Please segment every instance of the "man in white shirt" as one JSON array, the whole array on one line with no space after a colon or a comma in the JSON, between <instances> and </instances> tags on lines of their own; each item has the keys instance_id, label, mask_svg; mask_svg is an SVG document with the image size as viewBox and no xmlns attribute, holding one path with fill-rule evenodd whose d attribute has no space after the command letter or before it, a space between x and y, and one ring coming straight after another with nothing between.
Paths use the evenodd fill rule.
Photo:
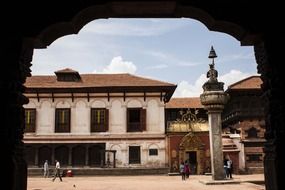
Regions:
<instances>
[{"instance_id":1,"label":"man in white shirt","mask_svg":"<svg viewBox=\"0 0 285 190\"><path fill-rule=\"evenodd\" d=\"M56 163L55 168L55 173L54 177L52 181L54 181L58 175L59 178L61 182L62 180L60 173L60 164L58 160L55 160Z\"/></svg>"}]
</instances>

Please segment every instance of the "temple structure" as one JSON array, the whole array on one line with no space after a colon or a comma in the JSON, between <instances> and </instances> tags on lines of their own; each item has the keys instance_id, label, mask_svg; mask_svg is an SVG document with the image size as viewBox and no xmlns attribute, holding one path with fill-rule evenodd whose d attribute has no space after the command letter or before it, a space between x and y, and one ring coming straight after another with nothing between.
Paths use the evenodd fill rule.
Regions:
<instances>
[{"instance_id":1,"label":"temple structure","mask_svg":"<svg viewBox=\"0 0 285 190\"><path fill-rule=\"evenodd\" d=\"M191 174L202 174L210 172L210 160L209 137L209 132L207 116L206 112L203 108L200 102L200 98L194 97L192 98L172 98L166 105L165 111L166 117L165 123L168 148L168 152L170 172L179 172L179 164L186 161L190 164Z\"/></svg>"},{"instance_id":2,"label":"temple structure","mask_svg":"<svg viewBox=\"0 0 285 190\"><path fill-rule=\"evenodd\" d=\"M226 91L230 96L230 101L226 104L222 115L222 119L223 131L228 134L238 147L240 151L239 156L239 171L246 173L264 173L264 151L263 149L265 141L265 125L264 104L262 98L261 86L262 82L259 76L251 76L229 86Z\"/></svg>"}]
</instances>

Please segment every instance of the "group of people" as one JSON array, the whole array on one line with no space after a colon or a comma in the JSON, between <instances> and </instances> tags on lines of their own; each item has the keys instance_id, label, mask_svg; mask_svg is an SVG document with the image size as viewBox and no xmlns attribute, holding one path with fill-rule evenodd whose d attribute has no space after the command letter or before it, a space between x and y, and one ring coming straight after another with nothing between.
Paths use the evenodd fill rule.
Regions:
<instances>
[{"instance_id":1,"label":"group of people","mask_svg":"<svg viewBox=\"0 0 285 190\"><path fill-rule=\"evenodd\" d=\"M55 165L54 176L52 180L53 181L57 178L55 177L59 177L59 178L61 182L62 180L60 172L60 164L58 160L55 160ZM44 174L45 179L47 177L49 177L49 167L48 160L46 160L43 166Z\"/></svg>"},{"instance_id":2,"label":"group of people","mask_svg":"<svg viewBox=\"0 0 285 190\"><path fill-rule=\"evenodd\" d=\"M225 178L229 178L232 179L233 164L233 163L229 156L227 157L225 157L224 160L224 164Z\"/></svg>"},{"instance_id":3,"label":"group of people","mask_svg":"<svg viewBox=\"0 0 285 190\"><path fill-rule=\"evenodd\" d=\"M179 168L181 176L182 176L182 180L185 180L189 178L191 172L190 169L189 163L186 161L184 162L182 161Z\"/></svg>"}]
</instances>

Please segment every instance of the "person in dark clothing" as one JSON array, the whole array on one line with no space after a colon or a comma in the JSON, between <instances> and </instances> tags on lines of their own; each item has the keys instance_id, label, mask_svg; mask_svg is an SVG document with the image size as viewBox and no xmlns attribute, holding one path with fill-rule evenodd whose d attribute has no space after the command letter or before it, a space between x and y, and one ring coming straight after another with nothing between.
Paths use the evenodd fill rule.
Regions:
<instances>
[{"instance_id":1,"label":"person in dark clothing","mask_svg":"<svg viewBox=\"0 0 285 190\"><path fill-rule=\"evenodd\" d=\"M190 174L190 167L187 161L185 161L184 168L185 175L186 179L188 179Z\"/></svg>"},{"instance_id":2,"label":"person in dark clothing","mask_svg":"<svg viewBox=\"0 0 285 190\"><path fill-rule=\"evenodd\" d=\"M232 165L233 163L231 159L229 158L227 161L227 177L231 179L232 179L232 167L233 169Z\"/></svg>"},{"instance_id":3,"label":"person in dark clothing","mask_svg":"<svg viewBox=\"0 0 285 190\"><path fill-rule=\"evenodd\" d=\"M228 176L228 167L227 162L228 160L225 156L224 159L223 163L224 167L224 170L225 178L229 177Z\"/></svg>"}]
</instances>

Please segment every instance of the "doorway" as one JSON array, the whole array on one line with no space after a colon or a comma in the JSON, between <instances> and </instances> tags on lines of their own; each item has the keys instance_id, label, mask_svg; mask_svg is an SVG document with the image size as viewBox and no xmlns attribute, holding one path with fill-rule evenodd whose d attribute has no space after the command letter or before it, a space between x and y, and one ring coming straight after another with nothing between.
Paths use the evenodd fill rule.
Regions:
<instances>
[{"instance_id":1,"label":"doorway","mask_svg":"<svg viewBox=\"0 0 285 190\"><path fill-rule=\"evenodd\" d=\"M191 174L195 174L196 176L197 172L197 152L195 151L187 151L186 154L187 160L188 160L191 173Z\"/></svg>"}]
</instances>

